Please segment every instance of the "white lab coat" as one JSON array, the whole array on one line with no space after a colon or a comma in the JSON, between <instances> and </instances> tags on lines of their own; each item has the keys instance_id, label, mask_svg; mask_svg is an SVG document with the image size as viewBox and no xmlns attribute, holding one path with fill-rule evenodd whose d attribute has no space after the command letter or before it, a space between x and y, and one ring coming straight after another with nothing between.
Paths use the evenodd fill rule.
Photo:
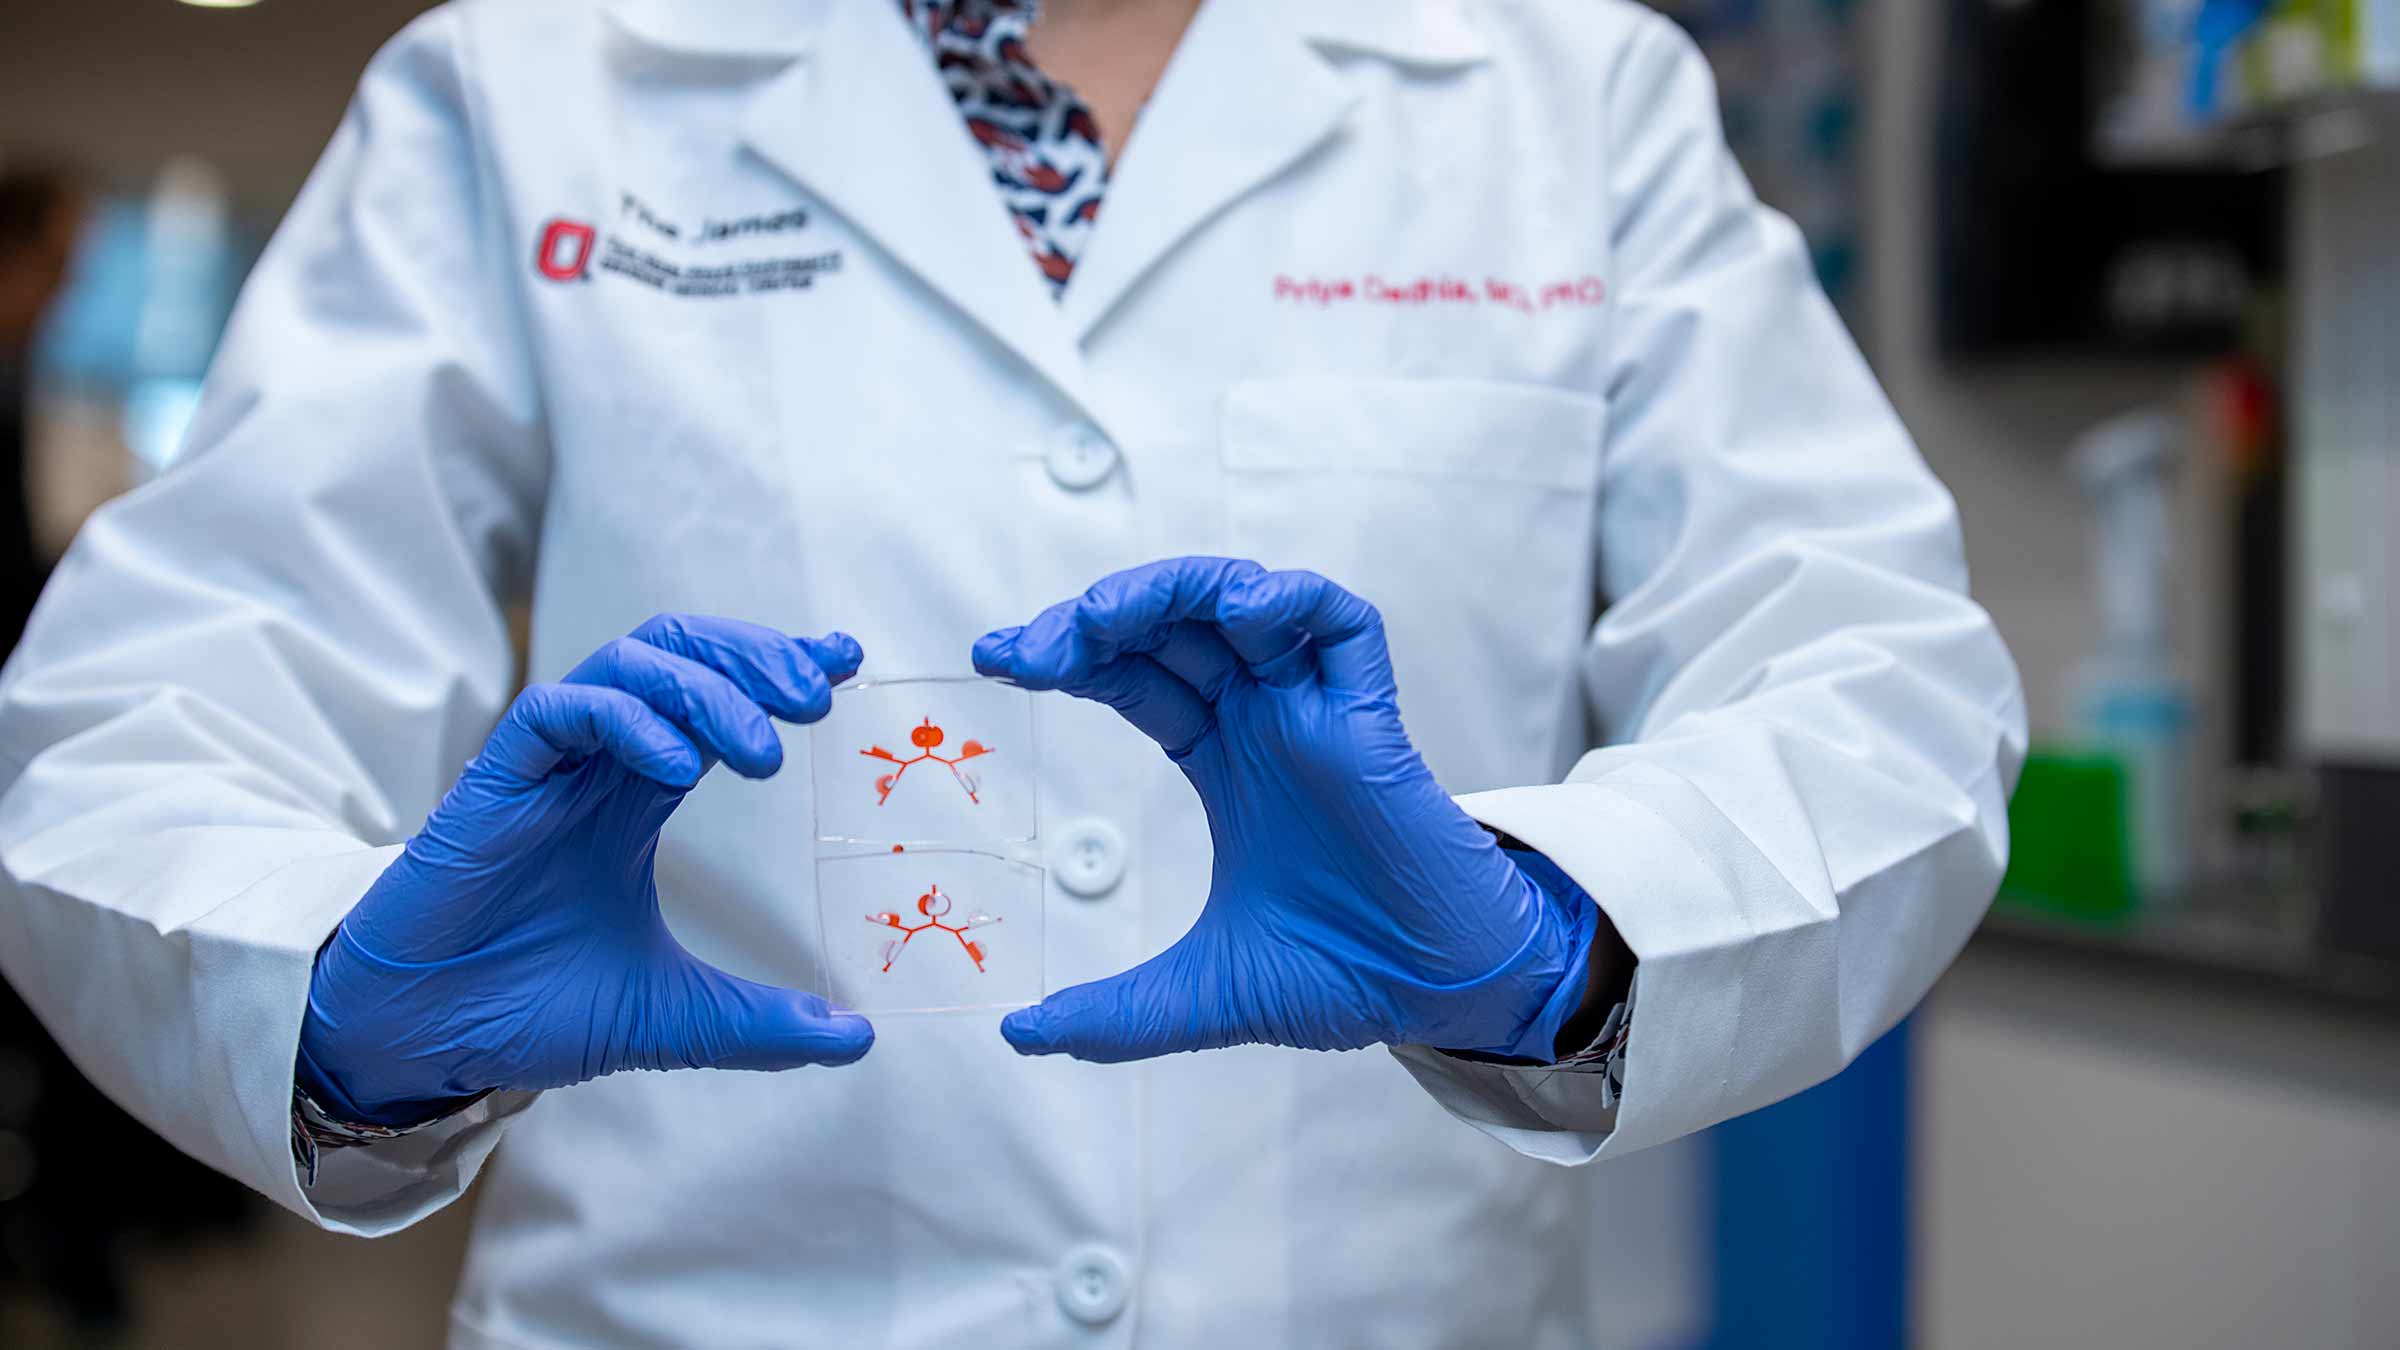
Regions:
<instances>
[{"instance_id":1,"label":"white lab coat","mask_svg":"<svg viewBox=\"0 0 2400 1350\"><path fill-rule=\"evenodd\" d=\"M1796 231L1756 203L1723 147L1704 64L1667 21L1620 0L1210 0L1146 109L1063 305L1042 287L930 65L885 0L486 2L431 12L389 46L245 291L181 466L95 516L62 566L0 688L0 951L7 973L99 1084L181 1147L331 1229L387 1233L454 1199L490 1163L453 1335L460 1346L1585 1345L1586 1177L1552 1169L1673 1139L1826 1078L1912 1006L1967 937L1996 883L2024 730L2012 662L1967 590L1956 519L1820 293ZM313 953L474 751L517 680L503 602L531 600L531 677L551 678L656 610L701 611L862 638L873 674L963 671L970 640L1125 565L1193 551L1321 570L1383 608L1411 734L1470 813L1548 853L1593 894L1640 957L1640 996L1622 1110L1602 1109L1597 1078L1465 1063L1414 1049L1333 1055L1251 1048L1114 1068L1015 1056L986 1017L889 1020L860 1066L780 1074L629 1074L536 1098L503 1094L426 1136L329 1155L320 1185L303 1189L286 1150L292 1066ZM1123 879L1100 898L1051 897L1046 959L1053 988L1129 967L1184 931L1210 876L1205 826L1177 772L1105 707L1052 699L1040 724L1045 834L1097 817L1125 838ZM765 785L712 778L671 822L659 860L668 918L687 946L741 974L808 981L815 938L805 734Z\"/></svg>"}]
</instances>

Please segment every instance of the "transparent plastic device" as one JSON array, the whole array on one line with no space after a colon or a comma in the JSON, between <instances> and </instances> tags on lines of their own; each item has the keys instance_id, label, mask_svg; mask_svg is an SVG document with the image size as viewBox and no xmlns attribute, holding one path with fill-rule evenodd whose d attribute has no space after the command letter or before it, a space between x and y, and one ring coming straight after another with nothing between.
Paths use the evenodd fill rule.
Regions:
<instances>
[{"instance_id":1,"label":"transparent plastic device","mask_svg":"<svg viewBox=\"0 0 2400 1350\"><path fill-rule=\"evenodd\" d=\"M836 690L830 714L812 727L816 837L822 843L1029 844L1037 838L1032 698L1025 690L997 681L969 677L870 680Z\"/></svg>"},{"instance_id":2,"label":"transparent plastic device","mask_svg":"<svg viewBox=\"0 0 2400 1350\"><path fill-rule=\"evenodd\" d=\"M1018 1007L1043 996L1045 874L1040 866L1033 702L1027 691L995 680L944 677L867 680L836 690L830 714L811 727L817 895L823 992L833 1003L865 1013L923 1013Z\"/></svg>"},{"instance_id":3,"label":"transparent plastic device","mask_svg":"<svg viewBox=\"0 0 2400 1350\"><path fill-rule=\"evenodd\" d=\"M825 997L841 1006L865 1013L925 1013L1025 1006L1043 997L1044 879L1040 868L1006 855L969 849L894 846L880 851L821 855L816 866Z\"/></svg>"}]
</instances>

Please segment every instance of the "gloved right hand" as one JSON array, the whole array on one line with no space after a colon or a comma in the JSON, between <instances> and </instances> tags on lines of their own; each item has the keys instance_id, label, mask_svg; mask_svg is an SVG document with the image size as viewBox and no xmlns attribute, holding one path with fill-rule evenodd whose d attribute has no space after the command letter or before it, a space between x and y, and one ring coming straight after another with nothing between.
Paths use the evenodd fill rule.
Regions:
<instances>
[{"instance_id":1,"label":"gloved right hand","mask_svg":"<svg viewBox=\"0 0 2400 1350\"><path fill-rule=\"evenodd\" d=\"M298 1055L299 1085L330 1114L353 1123L398 1126L432 1118L487 1090L559 1087L630 1068L774 1068L855 1062L872 1046L872 1026L810 994L740 980L698 960L673 939L660 913L652 870L660 828L716 759L751 779L776 773L783 755L768 715L808 723L829 712L832 685L855 673L863 653L845 634L805 640L729 619L663 615L599 650L559 683L527 687L422 829L350 913L317 957Z\"/></svg>"}]
</instances>

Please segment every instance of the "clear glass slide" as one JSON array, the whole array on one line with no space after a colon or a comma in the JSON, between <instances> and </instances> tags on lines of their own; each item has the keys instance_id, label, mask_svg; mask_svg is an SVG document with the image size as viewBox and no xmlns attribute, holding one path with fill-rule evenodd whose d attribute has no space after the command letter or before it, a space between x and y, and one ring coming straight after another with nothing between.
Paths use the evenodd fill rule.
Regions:
<instances>
[{"instance_id":1,"label":"clear glass slide","mask_svg":"<svg viewBox=\"0 0 2400 1350\"><path fill-rule=\"evenodd\" d=\"M830 714L812 727L816 837L820 842L1027 843L1038 837L1032 696L1013 685L977 678L915 678L865 681L836 691Z\"/></svg>"},{"instance_id":2,"label":"clear glass slide","mask_svg":"<svg viewBox=\"0 0 2400 1350\"><path fill-rule=\"evenodd\" d=\"M1040 865L1033 699L1027 690L970 676L863 680L836 691L831 713L812 727L815 864L823 993L833 1002L866 1014L931 1013L1024 1006L1042 998L1046 877Z\"/></svg>"},{"instance_id":3,"label":"clear glass slide","mask_svg":"<svg viewBox=\"0 0 2400 1350\"><path fill-rule=\"evenodd\" d=\"M1018 1007L1038 1001L1044 993L1044 875L1039 867L1001 854L968 849L892 846L874 851L823 854L816 863L825 997L867 1015Z\"/></svg>"}]
</instances>

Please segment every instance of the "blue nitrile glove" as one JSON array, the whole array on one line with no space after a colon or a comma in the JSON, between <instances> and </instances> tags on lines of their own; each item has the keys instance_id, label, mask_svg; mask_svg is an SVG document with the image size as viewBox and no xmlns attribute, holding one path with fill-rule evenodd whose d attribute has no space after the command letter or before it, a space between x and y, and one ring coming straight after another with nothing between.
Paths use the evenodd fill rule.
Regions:
<instances>
[{"instance_id":1,"label":"blue nitrile glove","mask_svg":"<svg viewBox=\"0 0 2400 1350\"><path fill-rule=\"evenodd\" d=\"M1597 909L1580 892L1553 898L1441 789L1404 733L1380 615L1372 606L1314 573L1268 572L1251 562L1189 557L1117 573L1023 627L988 633L973 649L978 671L1107 703L1167 750L1202 798L1215 846L1211 892L1195 926L1160 956L1118 976L1064 990L1005 1019L1002 1032L1017 1050L1112 1062L1248 1042L1327 1050L1406 1042L1551 1060L1557 1029L1581 1004Z\"/></svg>"},{"instance_id":2,"label":"blue nitrile glove","mask_svg":"<svg viewBox=\"0 0 2400 1350\"><path fill-rule=\"evenodd\" d=\"M362 898L318 955L299 1049L299 1085L333 1116L359 1124L399 1125L427 1119L485 1090L559 1087L626 1069L702 1067L766 1069L857 1061L874 1040L866 1019L832 1011L817 996L740 980L701 962L676 943L660 913L652 868L661 826L716 759L751 779L777 772L783 752L768 715L809 723L828 713L832 684L855 674L862 651L847 635L805 640L729 619L663 615L605 646L558 683L527 687L419 833Z\"/></svg>"}]
</instances>

